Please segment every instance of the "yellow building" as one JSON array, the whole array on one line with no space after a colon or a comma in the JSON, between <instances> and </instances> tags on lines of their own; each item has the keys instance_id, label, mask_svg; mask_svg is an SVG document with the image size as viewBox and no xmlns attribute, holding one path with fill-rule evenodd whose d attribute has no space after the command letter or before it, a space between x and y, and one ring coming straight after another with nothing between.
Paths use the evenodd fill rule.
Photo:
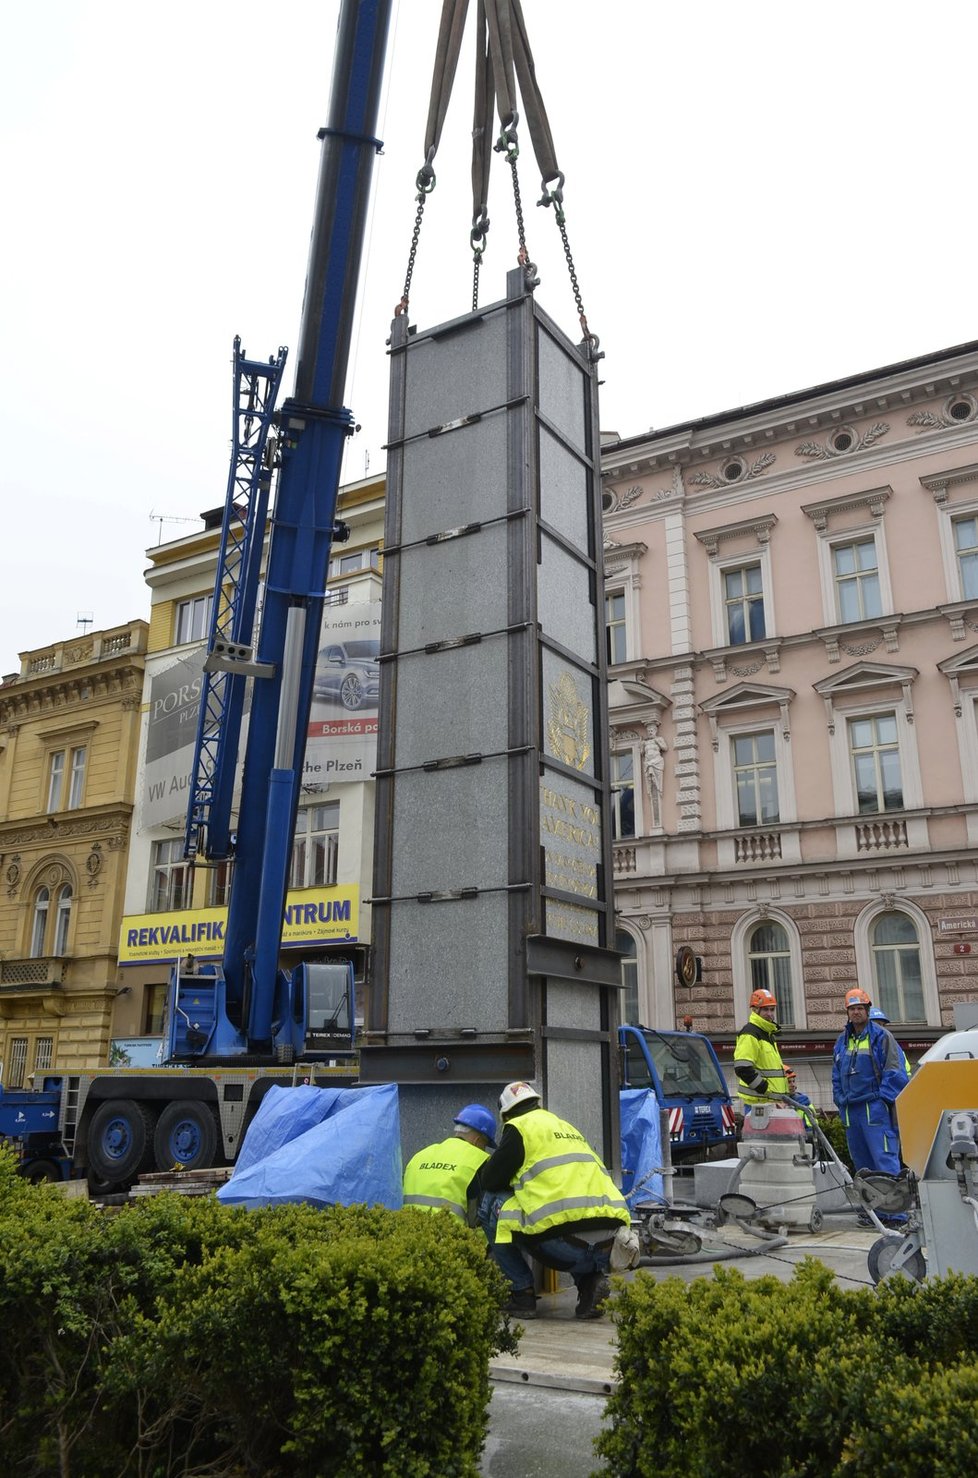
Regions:
<instances>
[{"instance_id":1,"label":"yellow building","mask_svg":"<svg viewBox=\"0 0 978 1478\"><path fill-rule=\"evenodd\" d=\"M120 980L129 988L117 1003L112 1034L136 1063L153 1060L162 1030L167 983L175 959L191 954L201 961L220 959L233 864L184 857L186 821L204 658L210 629L222 510L204 513L202 528L147 550L151 608L138 773L124 912L119 939ZM297 818L283 936L283 964L291 968L300 959L353 961L359 999L368 965L370 934L369 884L372 858L380 602L385 482L383 473L340 488L336 512L350 536L333 545L325 585L326 607ZM343 660L353 647L369 649L374 659L348 666Z\"/></svg>"},{"instance_id":2,"label":"yellow building","mask_svg":"<svg viewBox=\"0 0 978 1478\"><path fill-rule=\"evenodd\" d=\"M16 1087L53 1065L71 1069L102 1066L108 1061L112 1012L119 985L117 952L135 782L147 623L136 621L21 654L21 670L0 683L0 1027L0 1075L6 1087Z\"/></svg>"}]
</instances>

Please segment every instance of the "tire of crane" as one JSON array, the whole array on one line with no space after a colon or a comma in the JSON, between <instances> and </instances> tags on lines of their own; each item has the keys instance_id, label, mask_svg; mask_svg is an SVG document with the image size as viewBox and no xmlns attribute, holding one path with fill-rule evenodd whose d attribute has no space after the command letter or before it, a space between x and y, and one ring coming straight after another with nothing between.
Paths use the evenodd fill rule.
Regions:
<instances>
[{"instance_id":1,"label":"tire of crane","mask_svg":"<svg viewBox=\"0 0 978 1478\"><path fill-rule=\"evenodd\" d=\"M119 1099L102 1102L95 1111L88 1126L87 1143L87 1161L91 1182L113 1186L126 1185L152 1166L155 1115L147 1105L131 1100Z\"/></svg>"},{"instance_id":2,"label":"tire of crane","mask_svg":"<svg viewBox=\"0 0 978 1478\"><path fill-rule=\"evenodd\" d=\"M57 1182L62 1179L61 1173L56 1163L50 1160L36 1160L29 1165L23 1173L26 1180L33 1184L50 1183Z\"/></svg>"},{"instance_id":3,"label":"tire of crane","mask_svg":"<svg viewBox=\"0 0 978 1478\"><path fill-rule=\"evenodd\" d=\"M153 1142L154 1159L158 1170L167 1171L176 1168L188 1170L212 1168L218 1157L220 1137L216 1116L208 1103L187 1100L175 1102L166 1106L161 1113L155 1131Z\"/></svg>"}]
</instances>

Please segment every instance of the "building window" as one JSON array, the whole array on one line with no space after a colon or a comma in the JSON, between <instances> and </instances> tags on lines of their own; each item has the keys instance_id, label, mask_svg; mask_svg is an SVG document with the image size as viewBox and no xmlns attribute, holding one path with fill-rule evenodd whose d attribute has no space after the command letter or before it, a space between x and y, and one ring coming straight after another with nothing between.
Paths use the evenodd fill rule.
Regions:
<instances>
[{"instance_id":1,"label":"building window","mask_svg":"<svg viewBox=\"0 0 978 1478\"><path fill-rule=\"evenodd\" d=\"M331 559L328 572L330 577L347 576L366 569L380 569L380 551L378 547L374 547L348 552Z\"/></svg>"},{"instance_id":2,"label":"building window","mask_svg":"<svg viewBox=\"0 0 978 1478\"><path fill-rule=\"evenodd\" d=\"M723 571L723 594L727 643L732 646L764 639L766 635L765 624L762 573L760 562L740 567L728 568Z\"/></svg>"},{"instance_id":3,"label":"building window","mask_svg":"<svg viewBox=\"0 0 978 1478\"><path fill-rule=\"evenodd\" d=\"M82 800L87 752L85 745L71 749L68 791L65 797L65 777L67 750L53 751L49 757L47 811L79 808Z\"/></svg>"},{"instance_id":4,"label":"building window","mask_svg":"<svg viewBox=\"0 0 978 1478\"><path fill-rule=\"evenodd\" d=\"M739 826L753 826L779 821L779 806L774 731L766 731L758 733L733 736L731 747Z\"/></svg>"},{"instance_id":5,"label":"building window","mask_svg":"<svg viewBox=\"0 0 978 1478\"><path fill-rule=\"evenodd\" d=\"M959 574L962 599L978 599L978 519L973 515L953 521L954 544Z\"/></svg>"},{"instance_id":6,"label":"building window","mask_svg":"<svg viewBox=\"0 0 978 1478\"><path fill-rule=\"evenodd\" d=\"M903 809L904 802L896 714L891 713L849 720L848 727L850 752L856 792L857 809L860 814L870 814Z\"/></svg>"},{"instance_id":7,"label":"building window","mask_svg":"<svg viewBox=\"0 0 978 1478\"><path fill-rule=\"evenodd\" d=\"M33 1072L37 1074L48 1072L51 1067L53 1059L53 1037L47 1036L39 1036L36 1040L34 1053Z\"/></svg>"},{"instance_id":8,"label":"building window","mask_svg":"<svg viewBox=\"0 0 978 1478\"><path fill-rule=\"evenodd\" d=\"M878 558L875 539L871 537L844 544L835 544L832 548L832 566L836 592L837 615L840 623L850 623L876 618L882 614L882 604Z\"/></svg>"},{"instance_id":9,"label":"building window","mask_svg":"<svg viewBox=\"0 0 978 1478\"><path fill-rule=\"evenodd\" d=\"M891 1022L914 1023L926 1021L919 941L915 924L909 916L899 911L881 914L872 925L871 938L874 982L873 1001L885 1011Z\"/></svg>"},{"instance_id":10,"label":"building window","mask_svg":"<svg viewBox=\"0 0 978 1478\"><path fill-rule=\"evenodd\" d=\"M777 1000L777 1021L780 1026L789 1028L795 1025L793 996L791 984L791 958L789 940L785 929L775 921L767 920L756 926L750 933L748 944L748 955L751 979L751 990L764 989L773 993Z\"/></svg>"},{"instance_id":11,"label":"building window","mask_svg":"<svg viewBox=\"0 0 978 1478\"><path fill-rule=\"evenodd\" d=\"M48 812L59 810L61 806L61 799L63 788L65 760L65 750L51 752L49 759L48 793L46 808Z\"/></svg>"},{"instance_id":12,"label":"building window","mask_svg":"<svg viewBox=\"0 0 978 1478\"><path fill-rule=\"evenodd\" d=\"M638 968L635 939L626 931L618 930L615 936L615 948L622 956L621 964L623 991L621 1003L621 1022L637 1025L640 1021L638 995Z\"/></svg>"},{"instance_id":13,"label":"building window","mask_svg":"<svg viewBox=\"0 0 978 1478\"><path fill-rule=\"evenodd\" d=\"M176 611L175 644L179 645L205 639L210 629L214 595L209 594L178 603Z\"/></svg>"},{"instance_id":14,"label":"building window","mask_svg":"<svg viewBox=\"0 0 978 1478\"><path fill-rule=\"evenodd\" d=\"M624 591L606 592L605 602L606 612L607 660L609 665L625 662L627 658L626 604Z\"/></svg>"},{"instance_id":15,"label":"building window","mask_svg":"<svg viewBox=\"0 0 978 1478\"><path fill-rule=\"evenodd\" d=\"M634 753L630 750L611 754L612 837L616 840L636 836L635 775Z\"/></svg>"},{"instance_id":16,"label":"building window","mask_svg":"<svg viewBox=\"0 0 978 1478\"><path fill-rule=\"evenodd\" d=\"M336 883L338 850L339 802L332 802L325 805L308 807L298 814L292 857L290 887L295 888L331 886Z\"/></svg>"},{"instance_id":17,"label":"building window","mask_svg":"<svg viewBox=\"0 0 978 1478\"><path fill-rule=\"evenodd\" d=\"M72 888L70 884L64 884L60 890L57 902L55 924L55 934L53 954L58 957L64 956L67 952L68 935L72 902Z\"/></svg>"},{"instance_id":18,"label":"building window","mask_svg":"<svg viewBox=\"0 0 978 1478\"><path fill-rule=\"evenodd\" d=\"M208 905L214 907L226 907L229 903L233 870L233 862L229 859L223 859L211 868L209 875L208 890Z\"/></svg>"},{"instance_id":19,"label":"building window","mask_svg":"<svg viewBox=\"0 0 978 1478\"><path fill-rule=\"evenodd\" d=\"M50 890L46 887L42 887L36 892L34 904L30 952L31 957L36 958L43 956L44 950L50 902Z\"/></svg>"},{"instance_id":20,"label":"building window","mask_svg":"<svg viewBox=\"0 0 978 1478\"><path fill-rule=\"evenodd\" d=\"M10 1088L23 1088L26 1069L28 1038L10 1038L8 1043L9 1055L9 1061L5 1066L3 1082Z\"/></svg>"},{"instance_id":21,"label":"building window","mask_svg":"<svg viewBox=\"0 0 978 1478\"><path fill-rule=\"evenodd\" d=\"M172 911L190 906L192 888L190 863L183 857L183 839L173 838L153 843L151 883L149 906L151 912Z\"/></svg>"},{"instance_id":22,"label":"building window","mask_svg":"<svg viewBox=\"0 0 978 1478\"><path fill-rule=\"evenodd\" d=\"M85 746L71 750L71 768L67 809L75 809L81 806L83 791L87 751Z\"/></svg>"},{"instance_id":23,"label":"building window","mask_svg":"<svg viewBox=\"0 0 978 1478\"><path fill-rule=\"evenodd\" d=\"M161 1035L163 1031L167 988L166 984L149 984L144 987L144 1013L143 1030L145 1035Z\"/></svg>"}]
</instances>

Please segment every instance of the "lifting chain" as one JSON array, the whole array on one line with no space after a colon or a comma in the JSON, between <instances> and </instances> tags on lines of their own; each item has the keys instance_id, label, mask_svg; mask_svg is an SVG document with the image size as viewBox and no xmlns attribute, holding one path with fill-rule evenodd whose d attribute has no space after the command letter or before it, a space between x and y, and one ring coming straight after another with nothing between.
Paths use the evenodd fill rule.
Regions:
<instances>
[{"instance_id":1,"label":"lifting chain","mask_svg":"<svg viewBox=\"0 0 978 1478\"><path fill-rule=\"evenodd\" d=\"M525 225L517 166L519 151L517 128L520 116L515 112L503 125L498 141L494 146L494 151L504 154L506 163L510 166L511 170L519 249L517 260L526 275L535 271L534 265L530 260L526 243Z\"/></svg>"},{"instance_id":2,"label":"lifting chain","mask_svg":"<svg viewBox=\"0 0 978 1478\"><path fill-rule=\"evenodd\" d=\"M473 253L473 276L472 311L477 312L479 304L479 278L482 259L485 251L490 222L488 215L483 208L474 218L472 228L470 232L470 242Z\"/></svg>"},{"instance_id":3,"label":"lifting chain","mask_svg":"<svg viewBox=\"0 0 978 1478\"><path fill-rule=\"evenodd\" d=\"M418 207L414 223L402 296L395 310L395 317L406 314L409 306L410 292L426 198L435 189L436 179L431 161L435 152L432 147L416 179Z\"/></svg>"},{"instance_id":4,"label":"lifting chain","mask_svg":"<svg viewBox=\"0 0 978 1478\"><path fill-rule=\"evenodd\" d=\"M563 192L564 176L561 172L557 177L557 185L552 189L548 189L548 181L543 181L543 194L538 204L544 207L553 206L566 261L568 266L571 285L582 331L590 356L595 357L600 342L597 336L589 330L566 227L566 218L563 206Z\"/></svg>"}]
</instances>

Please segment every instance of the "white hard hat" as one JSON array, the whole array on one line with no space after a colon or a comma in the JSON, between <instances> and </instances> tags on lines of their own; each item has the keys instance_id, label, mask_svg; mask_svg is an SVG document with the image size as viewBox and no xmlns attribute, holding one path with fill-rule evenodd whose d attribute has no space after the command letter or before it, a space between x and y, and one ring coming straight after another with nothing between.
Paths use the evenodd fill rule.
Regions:
<instances>
[{"instance_id":1,"label":"white hard hat","mask_svg":"<svg viewBox=\"0 0 978 1478\"><path fill-rule=\"evenodd\" d=\"M540 1093L529 1083L521 1081L508 1084L502 1091L499 1101L499 1110L502 1115L508 1114L517 1104L530 1100L540 1100Z\"/></svg>"}]
</instances>

